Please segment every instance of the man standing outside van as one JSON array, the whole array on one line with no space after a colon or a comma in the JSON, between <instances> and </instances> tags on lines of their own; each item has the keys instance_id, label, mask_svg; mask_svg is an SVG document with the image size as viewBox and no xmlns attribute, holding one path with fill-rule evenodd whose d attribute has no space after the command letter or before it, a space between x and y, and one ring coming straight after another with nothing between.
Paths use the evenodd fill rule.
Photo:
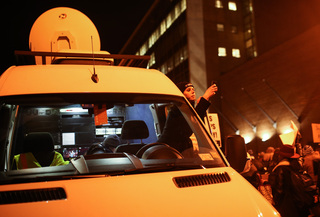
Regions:
<instances>
[{"instance_id":1,"label":"man standing outside van","mask_svg":"<svg viewBox=\"0 0 320 217\"><path fill-rule=\"evenodd\" d=\"M158 142L165 143L176 149L180 152L182 152L187 149L192 148L192 142L190 138L189 138L192 134L192 130L191 130L179 109L176 107L172 107L169 112L167 118L165 126L161 135ZM218 88L216 84L211 85L197 101L195 92L194 87L191 83L187 82L181 82L176 85L195 109L202 120L205 118L206 112L210 105L210 99L215 95L218 90Z\"/></svg>"}]
</instances>

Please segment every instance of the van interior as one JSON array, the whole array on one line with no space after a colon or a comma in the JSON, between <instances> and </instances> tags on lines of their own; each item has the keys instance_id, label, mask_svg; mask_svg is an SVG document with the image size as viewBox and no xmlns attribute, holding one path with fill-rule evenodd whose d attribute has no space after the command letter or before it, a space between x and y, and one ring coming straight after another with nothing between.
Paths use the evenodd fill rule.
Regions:
<instances>
[{"instance_id":1,"label":"van interior","mask_svg":"<svg viewBox=\"0 0 320 217\"><path fill-rule=\"evenodd\" d=\"M81 94L66 94L62 95L54 94L43 96L4 97L0 110L0 116L7 120L1 123L1 149L8 157L1 165L3 171L7 171L4 179L11 177L10 173L14 174L14 177L25 176L26 172L20 173L24 170L28 171L41 169L42 176L49 175L54 170L50 163L53 151L61 154L64 160L70 164L56 167L58 171L67 174L76 172L89 174L94 173L115 173L140 169L177 169L187 166L191 168L214 167L221 167L226 165L221 154L215 147L213 143L209 146L207 142L200 142L208 139L209 135L203 134L204 126L197 116L180 98L169 96L140 95L122 94L115 96L104 94L99 95ZM186 123L192 131L191 140L192 144L189 149L181 152L167 144L158 142L164 128L167 115L172 107L177 107L186 119ZM41 166L34 168L18 169L14 157L30 151ZM113 142L106 143L106 139L113 137ZM50 152L51 157L44 154L45 151ZM125 158L125 161L118 161Z\"/></svg>"}]
</instances>

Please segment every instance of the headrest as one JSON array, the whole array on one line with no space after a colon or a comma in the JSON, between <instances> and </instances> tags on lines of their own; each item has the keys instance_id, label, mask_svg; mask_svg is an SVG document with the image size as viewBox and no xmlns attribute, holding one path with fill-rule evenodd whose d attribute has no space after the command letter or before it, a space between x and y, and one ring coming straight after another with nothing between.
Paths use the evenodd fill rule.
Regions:
<instances>
[{"instance_id":1,"label":"headrest","mask_svg":"<svg viewBox=\"0 0 320 217\"><path fill-rule=\"evenodd\" d=\"M54 150L54 145L53 138L51 134L47 132L33 132L35 133L30 133L25 136L24 143L24 152L49 152Z\"/></svg>"},{"instance_id":2,"label":"headrest","mask_svg":"<svg viewBox=\"0 0 320 217\"><path fill-rule=\"evenodd\" d=\"M136 139L144 139L149 137L149 132L147 126L145 122L141 120L128 120L126 121L125 121L122 127L122 129L121 138L125 140Z\"/></svg>"}]
</instances>

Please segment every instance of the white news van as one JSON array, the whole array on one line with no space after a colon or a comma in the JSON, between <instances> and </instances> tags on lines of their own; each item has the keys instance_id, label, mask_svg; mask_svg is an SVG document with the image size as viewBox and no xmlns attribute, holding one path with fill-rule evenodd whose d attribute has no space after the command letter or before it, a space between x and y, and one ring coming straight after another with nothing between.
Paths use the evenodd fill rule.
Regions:
<instances>
[{"instance_id":1,"label":"white news van","mask_svg":"<svg viewBox=\"0 0 320 217\"><path fill-rule=\"evenodd\" d=\"M0 78L0 216L140 216L229 216L262 217L279 216L279 214L261 194L232 167L212 138L196 112L176 86L162 72L139 67L146 65L148 59L144 57L113 55L104 54L99 49L96 38L88 36L88 48L79 45L72 28L79 28L72 25L68 30L65 23L79 15L83 20L82 25L90 20L80 12L70 8L56 8L43 13L35 23L32 32L41 21L48 26L42 19L52 18L51 26L60 23L63 27L50 35L49 54L40 49L34 33L30 34L30 52L17 52L17 55L37 55L36 64L32 65L12 66L3 73ZM192 147L182 153L166 144L156 142L162 132L166 111L173 107L179 110L194 135ZM101 154L89 154L92 147L101 147L110 135L119 137L118 143L108 144L111 151L104 147ZM52 166L52 152L63 161L64 165ZM70 52L79 48L88 52ZM45 35L41 35L40 43L44 44ZM23 156L34 156L31 160ZM60 50L68 48L68 52ZM93 54L89 53L92 47Z\"/></svg>"}]
</instances>

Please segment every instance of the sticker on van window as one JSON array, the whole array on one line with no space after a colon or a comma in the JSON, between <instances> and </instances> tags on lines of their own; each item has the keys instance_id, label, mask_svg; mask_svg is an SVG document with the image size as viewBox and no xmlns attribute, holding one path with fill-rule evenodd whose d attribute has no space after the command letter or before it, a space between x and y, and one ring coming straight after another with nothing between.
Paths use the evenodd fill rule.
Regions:
<instances>
[{"instance_id":1,"label":"sticker on van window","mask_svg":"<svg viewBox=\"0 0 320 217\"><path fill-rule=\"evenodd\" d=\"M213 160L213 158L211 154L207 153L201 153L203 154L199 154L199 156L202 160L203 161Z\"/></svg>"},{"instance_id":2,"label":"sticker on van window","mask_svg":"<svg viewBox=\"0 0 320 217\"><path fill-rule=\"evenodd\" d=\"M107 112L106 113L107 108L106 110L106 106L105 104L103 105L94 105L94 115L95 125L97 126L101 125L106 124L108 123Z\"/></svg>"}]
</instances>

